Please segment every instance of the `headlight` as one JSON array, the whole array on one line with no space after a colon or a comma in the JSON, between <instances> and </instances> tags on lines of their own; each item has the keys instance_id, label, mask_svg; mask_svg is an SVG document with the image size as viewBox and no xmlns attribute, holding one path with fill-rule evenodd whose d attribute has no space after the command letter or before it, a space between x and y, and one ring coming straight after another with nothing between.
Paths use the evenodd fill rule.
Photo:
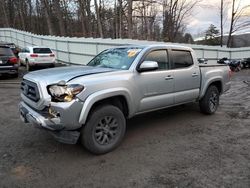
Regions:
<instances>
[{"instance_id":1,"label":"headlight","mask_svg":"<svg viewBox=\"0 0 250 188\"><path fill-rule=\"evenodd\" d=\"M61 85L60 83L58 84L48 86L48 91L52 98L52 101L59 102L69 102L73 100L77 94L79 94L84 88L84 86L77 84Z\"/></svg>"}]
</instances>

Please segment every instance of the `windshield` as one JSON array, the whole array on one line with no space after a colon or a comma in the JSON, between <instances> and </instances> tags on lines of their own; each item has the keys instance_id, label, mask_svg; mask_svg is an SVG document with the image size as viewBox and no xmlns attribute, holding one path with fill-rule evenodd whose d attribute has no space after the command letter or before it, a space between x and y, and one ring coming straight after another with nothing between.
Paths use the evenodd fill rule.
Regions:
<instances>
[{"instance_id":1,"label":"windshield","mask_svg":"<svg viewBox=\"0 0 250 188\"><path fill-rule=\"evenodd\" d=\"M128 47L130 48L119 48L106 50L101 53L98 55L87 64L89 66L94 66L108 68L118 69L125 70L129 69L129 68L136 57L142 49L140 48L134 48Z\"/></svg>"}]
</instances>

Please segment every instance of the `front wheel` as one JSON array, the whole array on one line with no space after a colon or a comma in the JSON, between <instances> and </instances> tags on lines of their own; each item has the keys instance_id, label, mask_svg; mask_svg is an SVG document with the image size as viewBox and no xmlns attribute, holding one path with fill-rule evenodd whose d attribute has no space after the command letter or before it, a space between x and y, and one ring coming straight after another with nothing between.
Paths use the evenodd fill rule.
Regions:
<instances>
[{"instance_id":1,"label":"front wheel","mask_svg":"<svg viewBox=\"0 0 250 188\"><path fill-rule=\"evenodd\" d=\"M111 105L104 105L98 107L94 110L91 113L86 124L82 129L81 134L81 143L91 152L95 154L103 154L113 150L114 149L120 144L124 136L126 128L126 123L124 115L118 107Z\"/></svg>"},{"instance_id":2,"label":"front wheel","mask_svg":"<svg viewBox=\"0 0 250 188\"><path fill-rule=\"evenodd\" d=\"M200 109L202 113L207 114L211 114L215 113L219 105L219 92L217 87L213 85L210 85L205 94L201 100L199 102Z\"/></svg>"}]
</instances>

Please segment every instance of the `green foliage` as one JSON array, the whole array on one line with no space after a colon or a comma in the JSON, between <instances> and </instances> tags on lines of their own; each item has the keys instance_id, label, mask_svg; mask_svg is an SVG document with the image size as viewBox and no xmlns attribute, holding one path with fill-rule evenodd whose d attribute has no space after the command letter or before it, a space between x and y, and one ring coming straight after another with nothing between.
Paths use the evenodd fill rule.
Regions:
<instances>
[{"instance_id":1,"label":"green foliage","mask_svg":"<svg viewBox=\"0 0 250 188\"><path fill-rule=\"evenodd\" d=\"M218 45L220 44L219 37L219 31L212 23L207 30L205 32L205 39L204 44L209 45Z\"/></svg>"}]
</instances>

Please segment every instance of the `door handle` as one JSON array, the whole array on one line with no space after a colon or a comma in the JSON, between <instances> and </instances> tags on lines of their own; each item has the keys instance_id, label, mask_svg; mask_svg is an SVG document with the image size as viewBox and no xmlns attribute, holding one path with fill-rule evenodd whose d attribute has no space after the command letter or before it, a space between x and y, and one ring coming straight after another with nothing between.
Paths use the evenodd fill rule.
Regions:
<instances>
[{"instance_id":1,"label":"door handle","mask_svg":"<svg viewBox=\"0 0 250 188\"><path fill-rule=\"evenodd\" d=\"M165 80L170 80L174 78L170 75L169 74L166 78L165 76Z\"/></svg>"},{"instance_id":2,"label":"door handle","mask_svg":"<svg viewBox=\"0 0 250 188\"><path fill-rule=\"evenodd\" d=\"M199 75L197 73L193 73L192 76L193 77L197 77Z\"/></svg>"}]
</instances>

